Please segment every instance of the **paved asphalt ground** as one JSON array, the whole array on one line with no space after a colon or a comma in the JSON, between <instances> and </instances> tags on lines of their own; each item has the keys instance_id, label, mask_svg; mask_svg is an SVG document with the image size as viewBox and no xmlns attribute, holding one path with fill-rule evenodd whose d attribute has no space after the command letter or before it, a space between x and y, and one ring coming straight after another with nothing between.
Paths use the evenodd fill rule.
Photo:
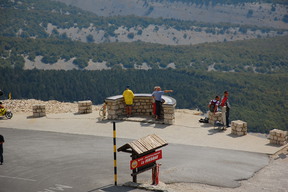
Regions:
<instances>
[{"instance_id":1,"label":"paved asphalt ground","mask_svg":"<svg viewBox=\"0 0 288 192\"><path fill-rule=\"evenodd\" d=\"M110 184L114 184L112 138L102 137L88 136L35 131L11 129L0 129L0 133L5 135L4 158L4 163L0 168L0 192L52 192L56 191L79 192L85 192L103 191L144 191L136 189L132 190L126 187L115 187ZM129 181L128 158L123 154L119 154L119 163L127 167L119 167L119 182Z\"/></svg>"},{"instance_id":2,"label":"paved asphalt ground","mask_svg":"<svg viewBox=\"0 0 288 192\"><path fill-rule=\"evenodd\" d=\"M5 160L4 165L0 166L0 192L55 192L59 191L70 192L78 192L119 191L127 192L146 191L144 190L113 186L114 181L113 174L113 145L111 137L83 135L75 134L50 132L33 130L25 130L2 127L0 133L5 136L4 153ZM267 155L263 153L246 152L237 150L215 148L211 147L176 144L170 144L163 148L163 159L159 161L162 165L160 168L160 180L165 183L186 182L205 183L211 185L226 187L235 187L239 186L238 180L251 178L255 172L269 164L269 159ZM130 159L129 154L121 152L117 153L118 165L118 181L119 185L131 181L129 165ZM138 182L151 182L151 171L138 175ZM117 148L132 140L129 139L119 138L117 141Z\"/></svg>"}]
</instances>

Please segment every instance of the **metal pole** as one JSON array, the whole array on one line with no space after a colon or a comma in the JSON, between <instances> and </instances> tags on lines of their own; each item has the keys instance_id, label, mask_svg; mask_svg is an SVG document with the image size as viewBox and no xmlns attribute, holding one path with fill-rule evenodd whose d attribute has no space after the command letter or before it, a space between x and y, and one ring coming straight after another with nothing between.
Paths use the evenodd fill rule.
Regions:
<instances>
[{"instance_id":1,"label":"metal pole","mask_svg":"<svg viewBox=\"0 0 288 192\"><path fill-rule=\"evenodd\" d=\"M115 181L114 185L117 186L117 161L116 146L116 124L117 123L113 122L113 140L114 156L114 183Z\"/></svg>"}]
</instances>

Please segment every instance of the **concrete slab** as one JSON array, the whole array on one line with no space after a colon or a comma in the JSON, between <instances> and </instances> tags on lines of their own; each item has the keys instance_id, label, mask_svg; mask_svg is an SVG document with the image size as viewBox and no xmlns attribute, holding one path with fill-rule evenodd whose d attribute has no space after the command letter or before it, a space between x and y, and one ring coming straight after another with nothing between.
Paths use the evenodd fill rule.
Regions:
<instances>
[{"instance_id":1,"label":"concrete slab","mask_svg":"<svg viewBox=\"0 0 288 192\"><path fill-rule=\"evenodd\" d=\"M231 131L229 128L225 131L220 131L208 124L199 123L199 120L202 116L192 114L191 112L182 111L180 112L176 112L176 121L174 125L155 124L149 119L146 121L142 121L134 117L125 121L116 121L117 134L117 138L137 139L154 133L167 140L168 143L182 144L189 145L210 147L244 151L269 154L273 154L282 149L284 146L270 145L268 139L250 134L243 136L239 136L231 135ZM49 114L45 117L37 118L32 118L26 114L14 114L13 118L9 120L4 119L0 120L0 127L11 128L36 130L78 134L112 137L112 121L105 120L101 121L97 110L89 114L75 114L71 113L59 114ZM248 123L248 132L249 130L249 121Z\"/></svg>"},{"instance_id":2,"label":"concrete slab","mask_svg":"<svg viewBox=\"0 0 288 192\"><path fill-rule=\"evenodd\" d=\"M0 191L3 192L60 192L77 192L81 191L90 192L143 192L147 190L120 186L114 186L113 153L112 140L108 137L101 137L85 135L78 135L63 133L37 131L14 129L6 129L0 128L0 133L5 136L4 151L4 164L0 166ZM129 158L126 154L118 153L118 164L124 166L118 166L118 184L120 185L127 181L131 180L130 171L128 167Z\"/></svg>"},{"instance_id":3,"label":"concrete slab","mask_svg":"<svg viewBox=\"0 0 288 192\"><path fill-rule=\"evenodd\" d=\"M4 165L0 165L0 180L1 192L40 191L54 192L59 191L67 191L71 192L86 191L104 191L105 186L112 185L114 176L113 173L113 143L111 138L95 136L41 131L13 129L6 129L0 128L0 133L5 135L6 142L4 145ZM157 162L163 164L160 168L160 176L161 182L168 183L200 183L224 187L240 187L239 180L251 178L254 173L258 171L269 163L269 158L266 154L254 153L239 151L187 145L170 144L166 147L162 148L163 152L163 158ZM118 183L119 185L132 180L129 164L131 157L128 153L117 152ZM138 183L147 183L151 184L151 170L138 175ZM127 139L117 139L118 147L132 140ZM137 191L130 189L126 191Z\"/></svg>"}]
</instances>

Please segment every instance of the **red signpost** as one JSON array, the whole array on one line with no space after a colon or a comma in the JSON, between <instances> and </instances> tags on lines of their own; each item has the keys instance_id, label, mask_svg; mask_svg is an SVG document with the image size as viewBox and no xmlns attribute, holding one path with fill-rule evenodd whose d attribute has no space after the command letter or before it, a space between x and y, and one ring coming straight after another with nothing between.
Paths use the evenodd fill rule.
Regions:
<instances>
[{"instance_id":1,"label":"red signpost","mask_svg":"<svg viewBox=\"0 0 288 192\"><path fill-rule=\"evenodd\" d=\"M153 153L147 155L130 161L130 168L131 170L135 169L139 167L141 167L150 163L152 163L160 159L162 159L162 150L158 150L160 151L157 151Z\"/></svg>"},{"instance_id":2,"label":"red signpost","mask_svg":"<svg viewBox=\"0 0 288 192\"><path fill-rule=\"evenodd\" d=\"M159 168L160 164L155 161L162 159L162 150L156 151L158 149L164 146L168 145L168 143L164 140L158 136L154 134L152 134L126 144L118 148L118 151L122 151L131 154L130 168L132 171L131 177L132 175L133 182L137 183L137 175L144 172L152 169L152 184L154 185L158 185L159 183Z\"/></svg>"}]
</instances>

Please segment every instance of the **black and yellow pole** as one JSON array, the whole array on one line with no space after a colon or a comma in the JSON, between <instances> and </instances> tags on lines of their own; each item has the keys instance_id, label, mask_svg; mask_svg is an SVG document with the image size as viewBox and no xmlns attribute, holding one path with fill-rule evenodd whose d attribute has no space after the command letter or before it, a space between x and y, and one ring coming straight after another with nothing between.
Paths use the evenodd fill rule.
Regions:
<instances>
[{"instance_id":1,"label":"black and yellow pole","mask_svg":"<svg viewBox=\"0 0 288 192\"><path fill-rule=\"evenodd\" d=\"M115 186L117 186L117 161L116 146L116 124L117 123L113 122L113 139L114 155L114 178Z\"/></svg>"}]
</instances>

